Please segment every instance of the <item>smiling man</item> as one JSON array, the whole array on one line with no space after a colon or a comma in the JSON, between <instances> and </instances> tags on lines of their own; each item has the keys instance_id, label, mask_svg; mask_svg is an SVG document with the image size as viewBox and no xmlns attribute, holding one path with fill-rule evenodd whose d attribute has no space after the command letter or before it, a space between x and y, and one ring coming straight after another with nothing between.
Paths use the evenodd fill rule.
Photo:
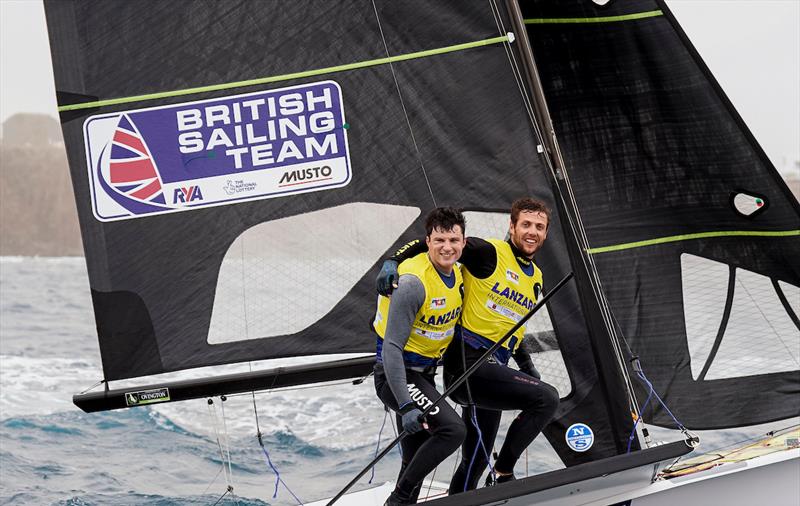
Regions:
<instances>
[{"instance_id":1,"label":"smiling man","mask_svg":"<svg viewBox=\"0 0 800 506\"><path fill-rule=\"evenodd\" d=\"M451 383L498 341L533 307L542 290L542 274L532 259L547 237L550 215L549 209L540 201L524 198L512 203L508 240L468 238L460 262L463 266L464 286L464 308L452 343L444 357L445 384ZM462 450L462 461L451 481L449 493L453 494L476 488L478 480L487 464L503 410L522 410L511 425L497 459L494 471L487 479L487 484L497 483L513 480L514 465L527 447L551 419L558 405L558 395L556 389L542 381L529 356L520 346L524 333L524 327L519 330L453 394L453 398L464 407L462 414L468 432ZM392 259L385 261L378 279L378 290L382 293L390 292L398 263L402 270L406 260L426 247L417 242L404 247ZM513 356L521 371L507 367L508 361Z\"/></svg>"},{"instance_id":2,"label":"smiling man","mask_svg":"<svg viewBox=\"0 0 800 506\"><path fill-rule=\"evenodd\" d=\"M460 212L451 208L436 208L425 218L427 253L423 251L405 261L399 270L399 281L392 298L380 296L373 326L378 336L374 373L376 393L383 403L397 413L398 423L410 434L401 441L402 464L396 487L387 501L387 505L414 504L425 476L462 444L466 432L463 421L448 403L444 402L437 406L422 420L421 415L440 395L435 386L434 376L443 354L452 340L462 308L463 280L460 269L456 264L465 245L465 220Z\"/></svg>"}]
</instances>

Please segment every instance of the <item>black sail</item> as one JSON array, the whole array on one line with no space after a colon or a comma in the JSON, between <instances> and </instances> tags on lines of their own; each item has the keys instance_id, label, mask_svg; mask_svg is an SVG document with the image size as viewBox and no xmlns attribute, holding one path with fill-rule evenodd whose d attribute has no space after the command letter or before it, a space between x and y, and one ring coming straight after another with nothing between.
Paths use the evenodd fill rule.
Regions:
<instances>
[{"instance_id":1,"label":"black sail","mask_svg":"<svg viewBox=\"0 0 800 506\"><path fill-rule=\"evenodd\" d=\"M561 1L529 0L521 4L551 115L596 268L618 328L671 410L686 426L699 429L740 426L798 416L800 387L798 306L800 299L800 207L663 2L650 0L610 2L603 6L584 0ZM660 425L675 426L668 413L652 404L644 418Z\"/></svg>"}]
</instances>

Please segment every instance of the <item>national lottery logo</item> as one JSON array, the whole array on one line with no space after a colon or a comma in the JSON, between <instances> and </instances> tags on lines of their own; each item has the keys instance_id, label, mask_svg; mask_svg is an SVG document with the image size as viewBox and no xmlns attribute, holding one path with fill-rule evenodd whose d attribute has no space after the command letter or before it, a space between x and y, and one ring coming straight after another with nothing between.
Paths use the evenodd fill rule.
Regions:
<instances>
[{"instance_id":1,"label":"national lottery logo","mask_svg":"<svg viewBox=\"0 0 800 506\"><path fill-rule=\"evenodd\" d=\"M565 436L565 440L568 446L573 450L577 452L584 452L590 449L594 442L594 436L593 432L589 426L583 423L574 423L566 431Z\"/></svg>"},{"instance_id":2,"label":"national lottery logo","mask_svg":"<svg viewBox=\"0 0 800 506\"><path fill-rule=\"evenodd\" d=\"M334 80L205 100L91 116L83 125L93 213L99 221L113 221L270 198L284 197L306 192L332 190L348 185L351 178L349 151L341 88Z\"/></svg>"}]
</instances>

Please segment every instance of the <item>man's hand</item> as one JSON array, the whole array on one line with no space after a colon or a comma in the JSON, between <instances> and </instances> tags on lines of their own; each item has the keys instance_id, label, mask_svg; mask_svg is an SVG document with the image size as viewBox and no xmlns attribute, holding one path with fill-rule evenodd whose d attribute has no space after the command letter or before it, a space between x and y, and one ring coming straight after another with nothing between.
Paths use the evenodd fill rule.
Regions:
<instances>
[{"instance_id":1,"label":"man's hand","mask_svg":"<svg viewBox=\"0 0 800 506\"><path fill-rule=\"evenodd\" d=\"M422 411L414 407L402 415L402 426L404 430L410 434L416 433L427 427L421 419Z\"/></svg>"},{"instance_id":2,"label":"man's hand","mask_svg":"<svg viewBox=\"0 0 800 506\"><path fill-rule=\"evenodd\" d=\"M541 375L535 367L532 362L521 364L520 363L519 370L522 372L537 379L541 379Z\"/></svg>"},{"instance_id":3,"label":"man's hand","mask_svg":"<svg viewBox=\"0 0 800 506\"><path fill-rule=\"evenodd\" d=\"M399 264L393 260L385 260L376 280L377 292L383 296L390 296L393 290L397 287L397 283L399 278L397 269Z\"/></svg>"}]
</instances>

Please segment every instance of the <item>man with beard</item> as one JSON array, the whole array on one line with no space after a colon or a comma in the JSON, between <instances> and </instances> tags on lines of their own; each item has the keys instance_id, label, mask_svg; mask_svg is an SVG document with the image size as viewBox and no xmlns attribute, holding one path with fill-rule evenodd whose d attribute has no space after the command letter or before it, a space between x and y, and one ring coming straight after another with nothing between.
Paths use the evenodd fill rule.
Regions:
<instances>
[{"instance_id":1,"label":"man with beard","mask_svg":"<svg viewBox=\"0 0 800 506\"><path fill-rule=\"evenodd\" d=\"M550 216L549 209L540 201L523 197L512 204L508 240L468 238L460 260L464 281L464 307L453 341L444 356L445 383L450 384L497 342L535 305L542 288L542 274L533 261L534 254L541 248L547 236ZM523 452L552 418L558 404L558 392L551 386L542 382L528 354L520 346L524 333L523 326L487 361L480 366L465 383L452 394L453 399L464 407L461 413L467 428L467 435L462 448L462 460L450 483L449 493L454 494L476 488L478 480L488 463L488 455L497 433L503 410L522 410L509 429L493 470L487 479L487 485L514 480L514 466ZM378 279L378 291L384 294L390 293L398 264L424 250L424 244L414 242L403 248L391 259L385 261ZM521 371L508 367L508 361L513 356Z\"/></svg>"}]
</instances>

